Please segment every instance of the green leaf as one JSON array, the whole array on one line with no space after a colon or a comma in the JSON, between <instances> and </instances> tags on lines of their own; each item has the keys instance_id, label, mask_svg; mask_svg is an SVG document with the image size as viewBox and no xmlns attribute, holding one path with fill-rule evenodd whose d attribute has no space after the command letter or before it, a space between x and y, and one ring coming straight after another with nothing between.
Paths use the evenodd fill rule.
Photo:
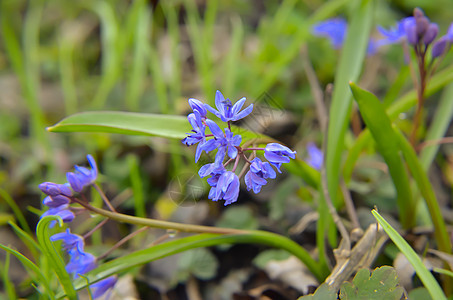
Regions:
<instances>
[{"instance_id":1,"label":"green leaf","mask_svg":"<svg viewBox=\"0 0 453 300\"><path fill-rule=\"evenodd\" d=\"M412 228L415 224L415 200L412 196L407 173L401 157L400 158L398 139L393 131L391 122L382 104L375 95L358 87L353 83L349 83L356 102L357 101L361 114L375 141L378 149L388 166L391 177L397 192L397 201L400 217L400 221L404 228Z\"/></svg>"},{"instance_id":2,"label":"green leaf","mask_svg":"<svg viewBox=\"0 0 453 300\"><path fill-rule=\"evenodd\" d=\"M0 248L14 255L23 265L26 269L32 271L28 274L30 274L34 282L38 285L43 285L45 289L47 297L50 299L55 299L55 297L48 280L41 271L39 267L21 253L9 247L0 244Z\"/></svg>"},{"instance_id":3,"label":"green leaf","mask_svg":"<svg viewBox=\"0 0 453 300\"><path fill-rule=\"evenodd\" d=\"M418 287L420 288L416 288L410 291L408 295L408 299L413 300L430 300L432 299L427 289L423 287Z\"/></svg>"},{"instance_id":4,"label":"green leaf","mask_svg":"<svg viewBox=\"0 0 453 300\"><path fill-rule=\"evenodd\" d=\"M207 280L211 279L215 277L217 272L218 266L219 265L216 257L208 250L204 248L199 248L186 251L180 256L178 263L178 272L180 272L178 278L180 282L184 282L188 279L190 274L194 275L196 277L203 280Z\"/></svg>"},{"instance_id":5,"label":"green leaf","mask_svg":"<svg viewBox=\"0 0 453 300\"><path fill-rule=\"evenodd\" d=\"M46 128L51 132L100 132L121 134L134 135L156 136L175 139L184 139L192 129L186 117L182 116L125 112L105 111L95 111L93 112L84 112L75 114L67 117L53 126ZM232 131L236 134L241 134L243 142L254 139L264 143L274 141L264 135L252 132L244 128L232 126ZM220 128L227 128L226 123L219 123Z\"/></svg>"},{"instance_id":6,"label":"green leaf","mask_svg":"<svg viewBox=\"0 0 453 300\"><path fill-rule=\"evenodd\" d=\"M338 299L337 294L337 292L331 289L327 283L322 283L316 290L314 294L310 295L303 296L298 298L298 300L334 300Z\"/></svg>"},{"instance_id":7,"label":"green leaf","mask_svg":"<svg viewBox=\"0 0 453 300\"><path fill-rule=\"evenodd\" d=\"M223 227L230 228L241 229L245 230L250 229L250 230L257 229L259 225L257 219L253 216L253 212L249 207L245 206L233 206L227 208L224 212L219 220L216 224L217 227Z\"/></svg>"},{"instance_id":8,"label":"green leaf","mask_svg":"<svg viewBox=\"0 0 453 300\"><path fill-rule=\"evenodd\" d=\"M65 264L62 258L59 253L55 248L53 244L50 240L50 233L49 227L52 222L58 223L62 228L63 220L59 217L50 215L43 218L39 221L37 225L36 234L44 255L45 255L50 263L50 267L54 270L66 294L69 299L77 299L77 294L72 284L72 281L68 273L65 268Z\"/></svg>"},{"instance_id":9,"label":"green leaf","mask_svg":"<svg viewBox=\"0 0 453 300\"><path fill-rule=\"evenodd\" d=\"M264 270L266 266L269 261L275 260L279 261L280 260L285 260L289 258L290 254L286 251L275 249L271 249L269 250L263 251L258 254L253 260L253 264L258 267Z\"/></svg>"},{"instance_id":10,"label":"green leaf","mask_svg":"<svg viewBox=\"0 0 453 300\"><path fill-rule=\"evenodd\" d=\"M342 285L340 289L340 299L345 300L379 300L383 299L390 300L398 300L402 297L404 289L398 285L398 278L395 269L389 266L384 266L374 270L370 276L370 271L367 269L360 269L354 278L352 283L347 282Z\"/></svg>"},{"instance_id":11,"label":"green leaf","mask_svg":"<svg viewBox=\"0 0 453 300\"><path fill-rule=\"evenodd\" d=\"M372 214L383 228L390 238L409 261L413 267L418 276L424 285L428 290L430 294L433 299L440 300L447 299L441 288L436 280L430 272L425 266L417 254L397 231L393 228L390 225L376 210L372 210Z\"/></svg>"},{"instance_id":12,"label":"green leaf","mask_svg":"<svg viewBox=\"0 0 453 300\"><path fill-rule=\"evenodd\" d=\"M413 148L397 127L394 127L397 138L401 149L414 179L417 184L418 188L426 202L432 221L434 225L435 237L438 244L439 250L447 253L451 253L452 246L440 208L433 188L426 173L417 156Z\"/></svg>"},{"instance_id":13,"label":"green leaf","mask_svg":"<svg viewBox=\"0 0 453 300\"><path fill-rule=\"evenodd\" d=\"M354 11L349 25L345 43L342 51L338 67L336 71L332 101L329 117L327 140L326 163L328 190L334 204L337 205L339 202L336 196L339 183L339 178L341 159L343 153L344 139L352 106L352 97L348 85L349 81L356 81L363 66L363 61L366 54L373 17L373 1L369 0L364 0L360 1L355 1L357 7Z\"/></svg>"},{"instance_id":14,"label":"green leaf","mask_svg":"<svg viewBox=\"0 0 453 300\"><path fill-rule=\"evenodd\" d=\"M16 291L15 290L14 285L11 280L9 276L9 272L10 264L11 253L7 252L3 268L4 268L3 273L3 282L4 288L6 291L9 299L17 299Z\"/></svg>"},{"instance_id":15,"label":"green leaf","mask_svg":"<svg viewBox=\"0 0 453 300\"><path fill-rule=\"evenodd\" d=\"M53 126L46 128L51 132L101 132L123 134L156 136L179 139L183 139L191 129L190 125L186 117L179 116L152 114L106 111L98 111L94 112L88 112L78 113L67 117Z\"/></svg>"}]
</instances>

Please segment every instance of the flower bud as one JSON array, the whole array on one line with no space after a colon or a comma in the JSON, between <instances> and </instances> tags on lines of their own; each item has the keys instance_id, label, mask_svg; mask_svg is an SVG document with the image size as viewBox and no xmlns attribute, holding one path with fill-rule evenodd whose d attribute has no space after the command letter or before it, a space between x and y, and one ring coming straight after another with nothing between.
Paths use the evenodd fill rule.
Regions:
<instances>
[{"instance_id":1,"label":"flower bud","mask_svg":"<svg viewBox=\"0 0 453 300\"><path fill-rule=\"evenodd\" d=\"M433 44L432 50L431 55L432 53L432 58L436 58L440 56L445 52L447 44L447 39L444 37L442 37Z\"/></svg>"},{"instance_id":2,"label":"flower bud","mask_svg":"<svg viewBox=\"0 0 453 300\"><path fill-rule=\"evenodd\" d=\"M432 43L436 37L438 33L439 29L437 24L433 23L429 24L428 28L425 33L423 37L423 42L425 45L426 46Z\"/></svg>"}]
</instances>

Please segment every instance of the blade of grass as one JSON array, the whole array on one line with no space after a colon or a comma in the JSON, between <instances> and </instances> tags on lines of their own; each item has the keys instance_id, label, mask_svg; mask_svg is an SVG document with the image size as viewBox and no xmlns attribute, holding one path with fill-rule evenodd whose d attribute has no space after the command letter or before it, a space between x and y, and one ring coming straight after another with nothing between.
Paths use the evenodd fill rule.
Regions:
<instances>
[{"instance_id":1,"label":"blade of grass","mask_svg":"<svg viewBox=\"0 0 453 300\"><path fill-rule=\"evenodd\" d=\"M416 183L417 183L418 188L426 202L434 227L434 234L440 251L448 253L452 252L452 246L448 232L434 191L425 171L418 158L413 148L407 140L399 130L398 128L394 127L394 131L398 140L399 145L402 151L408 166Z\"/></svg>"},{"instance_id":2,"label":"blade of grass","mask_svg":"<svg viewBox=\"0 0 453 300\"><path fill-rule=\"evenodd\" d=\"M42 253L41 247L39 245L34 239L33 237L23 230L16 224L12 222L8 222L8 223L13 229L16 233L16 234L24 243L28 248L32 254L35 260L38 261L40 257L40 253Z\"/></svg>"},{"instance_id":3,"label":"blade of grass","mask_svg":"<svg viewBox=\"0 0 453 300\"><path fill-rule=\"evenodd\" d=\"M119 32L118 25L115 14L109 2L95 2L90 8L99 16L101 24L102 57L102 76L96 93L91 103L91 107L95 109L100 109L104 107L110 92L118 79L120 62L120 55L118 52L118 30Z\"/></svg>"},{"instance_id":4,"label":"blade of grass","mask_svg":"<svg viewBox=\"0 0 453 300\"><path fill-rule=\"evenodd\" d=\"M215 89L213 72L212 49L212 38L213 28L206 27L206 25L213 27L214 26L213 21L216 19L211 16L216 14L217 0L208 1L205 16L205 24L201 25L201 19L196 6L196 2L189 0L183 1L187 14L187 27L195 60L195 61L201 82L201 86L206 98L210 100L205 103L213 105L214 101L214 97L213 97Z\"/></svg>"},{"instance_id":5,"label":"blade of grass","mask_svg":"<svg viewBox=\"0 0 453 300\"><path fill-rule=\"evenodd\" d=\"M53 269L59 280L68 298L76 300L78 299L77 294L72 283L70 276L66 270L64 262L58 251L55 248L53 244L50 239L50 232L49 228L52 222L57 222L61 228L63 225L63 220L59 217L50 215L43 218L38 222L36 232L37 237L44 254L47 258L50 263L50 267Z\"/></svg>"},{"instance_id":6,"label":"blade of grass","mask_svg":"<svg viewBox=\"0 0 453 300\"><path fill-rule=\"evenodd\" d=\"M138 10L139 12L135 22L135 33L133 37L134 49L131 74L129 78L128 87L126 95L126 103L128 108L133 111L139 111L140 106L139 105L140 95L142 94L144 86L144 78L146 78L146 68L148 52L147 48L151 20L151 13L147 6L145 1L142 0L133 2L135 3L133 4L139 6Z\"/></svg>"},{"instance_id":7,"label":"blade of grass","mask_svg":"<svg viewBox=\"0 0 453 300\"><path fill-rule=\"evenodd\" d=\"M346 39L335 76L334 89L332 97L332 104L330 109L327 140L326 165L328 189L330 195L335 206L339 205L340 201L337 197L336 191L339 185L340 167L344 144L344 138L352 107L352 100L351 93L349 89L349 81L356 81L359 76L367 50L369 35L371 29L373 8L373 1L363 0L365 1L357 1L357 6L352 16Z\"/></svg>"},{"instance_id":8,"label":"blade of grass","mask_svg":"<svg viewBox=\"0 0 453 300\"><path fill-rule=\"evenodd\" d=\"M6 291L9 299L17 299L16 291L15 290L14 285L10 279L9 274L10 261L11 253L7 252L3 267L3 282L4 288Z\"/></svg>"},{"instance_id":9,"label":"blade of grass","mask_svg":"<svg viewBox=\"0 0 453 300\"><path fill-rule=\"evenodd\" d=\"M397 231L391 227L388 223L376 210L372 210L372 214L383 228L390 238L405 256L413 267L418 276L424 285L431 295L432 299L440 300L447 299L441 288L436 280L430 272L425 266L417 254Z\"/></svg>"},{"instance_id":10,"label":"blade of grass","mask_svg":"<svg viewBox=\"0 0 453 300\"><path fill-rule=\"evenodd\" d=\"M426 141L439 139L444 136L449 125L453 117L453 84L449 84L445 89L443 93L432 122L428 131L425 138ZM427 171L433 160L435 155L439 148L439 144L436 145L428 146L423 149L420 154L420 162L424 170Z\"/></svg>"},{"instance_id":11,"label":"blade of grass","mask_svg":"<svg viewBox=\"0 0 453 300\"><path fill-rule=\"evenodd\" d=\"M32 232L21 210L9 194L4 189L0 188L0 195L12 210L17 220L23 229L30 235L32 235Z\"/></svg>"},{"instance_id":12,"label":"blade of grass","mask_svg":"<svg viewBox=\"0 0 453 300\"><path fill-rule=\"evenodd\" d=\"M403 228L407 229L415 226L415 219L416 203L411 191L408 176L402 159L399 153L399 144L398 139L393 130L391 122L386 113L384 107L380 102L375 95L360 88L351 82L350 85L353 95L359 107L360 112L365 123L369 129L376 143L378 149L386 163L397 193L397 202L400 219Z\"/></svg>"},{"instance_id":13,"label":"blade of grass","mask_svg":"<svg viewBox=\"0 0 453 300\"><path fill-rule=\"evenodd\" d=\"M127 161L129 166L130 174L130 180L132 188L133 194L134 203L135 211L135 216L140 217L146 217L145 198L143 192L143 186L142 177L140 173L140 168L138 160L136 156L131 155L127 157Z\"/></svg>"},{"instance_id":14,"label":"blade of grass","mask_svg":"<svg viewBox=\"0 0 453 300\"><path fill-rule=\"evenodd\" d=\"M172 63L171 67L171 75L169 80L170 96L169 109L169 113L173 113L177 112L174 110L176 101L181 95L181 84L182 79L181 70L181 63L180 46L181 42L179 30L179 22L178 18L180 6L172 5L170 1L165 2L161 2L161 6L167 20L168 32L170 38L171 58Z\"/></svg>"},{"instance_id":15,"label":"blade of grass","mask_svg":"<svg viewBox=\"0 0 453 300\"><path fill-rule=\"evenodd\" d=\"M59 44L59 57L58 55L61 82L63 95L64 95L65 111L66 115L73 114L77 112L77 93L73 73L74 75L73 64L73 55L74 45L72 41L67 37L61 34Z\"/></svg>"},{"instance_id":16,"label":"blade of grass","mask_svg":"<svg viewBox=\"0 0 453 300\"><path fill-rule=\"evenodd\" d=\"M38 100L39 84L39 27L43 6L43 0L38 0L30 2L26 13L23 30L23 51L21 48L18 38L15 33L12 19L16 17L15 11L21 11L13 6L18 4L18 2L10 1L1 1L0 5L0 17L2 37L6 52L10 61L12 67L19 80L26 106L30 114L30 119L31 137L36 140L44 149L43 153L49 157L53 157L53 151L47 136L44 131L45 125L45 119L44 114ZM53 172L53 160L49 159L50 163L50 171Z\"/></svg>"},{"instance_id":17,"label":"blade of grass","mask_svg":"<svg viewBox=\"0 0 453 300\"><path fill-rule=\"evenodd\" d=\"M230 44L231 45L223 66L224 70L223 83L223 93L226 95L231 95L235 93L234 86L235 86L238 68L237 67L240 63L240 52L242 44L244 37L244 32L243 25L240 18L237 16L233 16L231 21L232 27L232 34Z\"/></svg>"},{"instance_id":18,"label":"blade of grass","mask_svg":"<svg viewBox=\"0 0 453 300\"><path fill-rule=\"evenodd\" d=\"M55 299L55 295L50 287L49 279L41 272L41 269L21 253L7 246L0 244L0 248L13 255L20 261L27 270L32 271L28 274L30 274L36 284L44 286L46 293L45 295L50 299Z\"/></svg>"}]
</instances>

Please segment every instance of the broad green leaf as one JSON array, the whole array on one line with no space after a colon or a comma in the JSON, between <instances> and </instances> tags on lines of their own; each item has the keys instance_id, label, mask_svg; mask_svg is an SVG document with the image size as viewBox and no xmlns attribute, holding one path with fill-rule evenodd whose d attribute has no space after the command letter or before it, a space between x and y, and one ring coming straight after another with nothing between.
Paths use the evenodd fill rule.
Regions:
<instances>
[{"instance_id":1,"label":"broad green leaf","mask_svg":"<svg viewBox=\"0 0 453 300\"><path fill-rule=\"evenodd\" d=\"M339 184L340 167L346 129L349 122L349 117L352 106L352 99L348 84L351 81L356 81L363 66L363 61L365 57L369 40L369 35L372 25L373 1L369 0L355 1L356 7L352 15L348 29L345 43L342 50L339 65L336 71L332 100L332 104L330 109L327 139L326 164L328 191L335 205L339 203L336 194Z\"/></svg>"},{"instance_id":2,"label":"broad green leaf","mask_svg":"<svg viewBox=\"0 0 453 300\"><path fill-rule=\"evenodd\" d=\"M428 290L432 298L438 300L442 300L447 299L441 288L436 280L430 272L424 265L420 258L417 254L397 231L393 228L390 225L376 210L372 210L372 214L383 228L390 238L405 256L411 264L420 279L424 285Z\"/></svg>"},{"instance_id":3,"label":"broad green leaf","mask_svg":"<svg viewBox=\"0 0 453 300\"><path fill-rule=\"evenodd\" d=\"M329 288L329 285L326 283L322 283L316 290L314 294L310 295L303 296L298 298L298 300L334 300L338 299L337 292Z\"/></svg>"},{"instance_id":4,"label":"broad green leaf","mask_svg":"<svg viewBox=\"0 0 453 300\"><path fill-rule=\"evenodd\" d=\"M157 136L174 139L184 139L192 129L186 117L182 116L125 112L103 111L96 111L94 112L84 112L75 114L67 117L53 126L46 128L51 132L100 132L121 134L134 135ZM255 133L240 127L232 126L232 131L236 134L241 134L243 143L250 140L255 140L262 143L274 141L271 139L261 134ZM227 127L226 123L220 123L219 125L222 129Z\"/></svg>"},{"instance_id":5,"label":"broad green leaf","mask_svg":"<svg viewBox=\"0 0 453 300\"><path fill-rule=\"evenodd\" d=\"M365 268L359 270L351 283L347 282L342 285L340 289L340 299L345 300L379 300L383 299L390 300L398 300L402 297L404 289L398 285L398 278L395 269L389 266L384 266L374 270L370 277L370 271Z\"/></svg>"},{"instance_id":6,"label":"broad green leaf","mask_svg":"<svg viewBox=\"0 0 453 300\"><path fill-rule=\"evenodd\" d=\"M26 269L32 271L29 273L32 277L34 282L39 285L43 285L46 291L45 295L50 299L55 299L55 296L51 288L48 280L41 271L39 267L21 253L9 247L0 244L0 248L14 255L23 265Z\"/></svg>"},{"instance_id":7,"label":"broad green leaf","mask_svg":"<svg viewBox=\"0 0 453 300\"><path fill-rule=\"evenodd\" d=\"M57 221L61 228L63 224L63 220L59 217L50 215L41 219L38 223L36 231L37 238L40 245L42 249L43 253L47 258L50 263L51 268L54 270L66 294L69 299L77 299L77 294L72 284L72 281L68 273L65 268L65 264L62 258L59 253L55 248L53 243L50 240L50 233L49 227L52 222L57 223Z\"/></svg>"},{"instance_id":8,"label":"broad green leaf","mask_svg":"<svg viewBox=\"0 0 453 300\"><path fill-rule=\"evenodd\" d=\"M154 114L135 113L127 112L101 111L89 112L78 113L67 117L53 126L47 128L49 132L100 132L135 135L144 135L165 137L170 138L183 139L187 133L191 131L191 127L186 117Z\"/></svg>"},{"instance_id":9,"label":"broad green leaf","mask_svg":"<svg viewBox=\"0 0 453 300\"><path fill-rule=\"evenodd\" d=\"M375 95L358 87L354 83L350 83L351 89L355 99L358 104L360 112L376 143L378 149L385 161L387 165L395 187L397 192L397 201L400 217L400 221L404 228L409 228L415 225L415 200L412 196L407 173L401 157L399 153L399 143L394 131L393 131L391 122L382 104Z\"/></svg>"},{"instance_id":10,"label":"broad green leaf","mask_svg":"<svg viewBox=\"0 0 453 300\"><path fill-rule=\"evenodd\" d=\"M193 275L198 278L204 280L208 280L214 278L216 275L218 267L218 261L216 257L208 250L204 248L199 248L186 251L180 255L178 263L178 277L179 281L184 282L189 278L189 275Z\"/></svg>"},{"instance_id":11,"label":"broad green leaf","mask_svg":"<svg viewBox=\"0 0 453 300\"><path fill-rule=\"evenodd\" d=\"M449 235L435 194L426 172L420 162L413 148L397 127L394 127L396 135L395 135L398 140L399 145L414 179L417 184L419 190L424 198L434 225L435 237L438 244L439 250L447 253L451 253L452 247Z\"/></svg>"}]
</instances>

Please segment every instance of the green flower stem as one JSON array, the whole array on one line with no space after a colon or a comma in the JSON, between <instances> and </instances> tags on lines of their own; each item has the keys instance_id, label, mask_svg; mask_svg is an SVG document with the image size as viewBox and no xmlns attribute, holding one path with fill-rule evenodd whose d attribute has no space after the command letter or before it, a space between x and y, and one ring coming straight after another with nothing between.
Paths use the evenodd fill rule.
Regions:
<instances>
[{"instance_id":1,"label":"green flower stem","mask_svg":"<svg viewBox=\"0 0 453 300\"><path fill-rule=\"evenodd\" d=\"M311 257L307 250L288 238L281 235L269 232L257 230L244 230L228 228L220 228L208 226L185 224L146 218L142 218L105 210L100 208L94 207L89 204L78 199L73 198L74 201L89 210L93 212L116 221L142 226L165 229L196 233L210 233L220 235L217 243L212 244L235 243L257 243L283 249L300 259L321 283L329 273L328 269L324 268L315 260Z\"/></svg>"}]
</instances>

